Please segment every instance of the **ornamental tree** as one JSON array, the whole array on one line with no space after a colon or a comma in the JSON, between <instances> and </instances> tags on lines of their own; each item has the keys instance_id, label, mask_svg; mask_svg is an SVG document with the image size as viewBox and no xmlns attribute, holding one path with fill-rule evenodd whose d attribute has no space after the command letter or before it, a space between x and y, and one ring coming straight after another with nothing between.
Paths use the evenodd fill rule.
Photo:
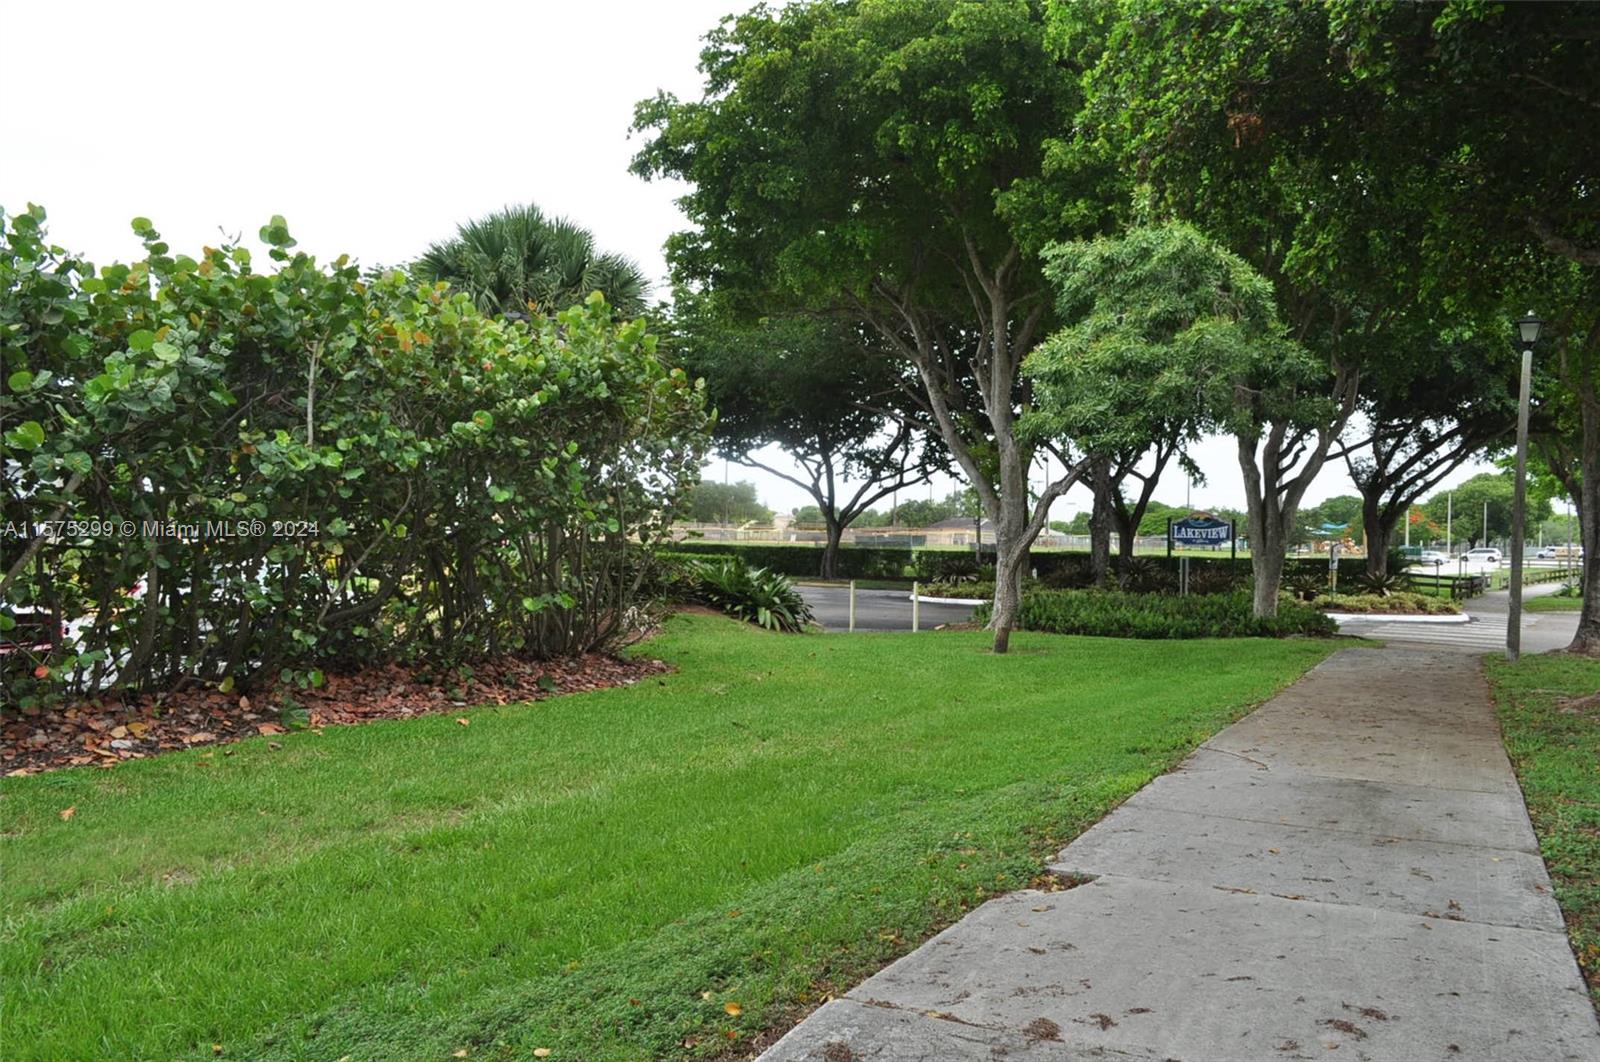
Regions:
<instances>
[{"instance_id":1,"label":"ornamental tree","mask_svg":"<svg viewBox=\"0 0 1600 1062\"><path fill-rule=\"evenodd\" d=\"M1296 529L1296 514L1310 475L1283 478L1281 462L1270 461L1258 472L1255 453L1293 454L1332 443L1324 384L1327 371L1318 359L1287 337L1278 319L1272 286L1241 259L1182 223L1134 229L1124 236L1058 245L1047 250L1048 273L1059 287L1059 308L1067 323L1030 358L1025 369L1035 382L1038 411L1030 420L1030 431L1074 431L1092 451L1160 433L1183 439L1210 428L1235 436L1245 474L1248 531L1255 582L1255 614L1275 615L1286 549Z\"/></svg>"}]
</instances>

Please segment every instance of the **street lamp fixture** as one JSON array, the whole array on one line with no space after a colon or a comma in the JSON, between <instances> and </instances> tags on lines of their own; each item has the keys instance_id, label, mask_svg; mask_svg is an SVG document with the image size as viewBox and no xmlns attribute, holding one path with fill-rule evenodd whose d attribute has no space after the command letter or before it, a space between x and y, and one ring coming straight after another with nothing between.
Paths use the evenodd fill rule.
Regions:
<instances>
[{"instance_id":1,"label":"street lamp fixture","mask_svg":"<svg viewBox=\"0 0 1600 1062\"><path fill-rule=\"evenodd\" d=\"M1526 315L1516 321L1522 345L1526 348L1531 347L1537 342L1545 322L1531 311Z\"/></svg>"},{"instance_id":2,"label":"street lamp fixture","mask_svg":"<svg viewBox=\"0 0 1600 1062\"><path fill-rule=\"evenodd\" d=\"M1516 471L1514 485L1508 619L1506 635L1506 657L1513 662L1519 659L1521 626L1526 506L1526 472L1532 357L1534 348L1545 322L1530 311L1516 322L1522 349L1517 427Z\"/></svg>"}]
</instances>

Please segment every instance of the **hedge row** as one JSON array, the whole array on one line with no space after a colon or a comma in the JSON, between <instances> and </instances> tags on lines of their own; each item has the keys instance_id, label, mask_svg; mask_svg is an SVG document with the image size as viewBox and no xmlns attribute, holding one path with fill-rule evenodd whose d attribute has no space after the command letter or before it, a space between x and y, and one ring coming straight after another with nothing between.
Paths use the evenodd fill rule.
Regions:
<instances>
[{"instance_id":1,"label":"hedge row","mask_svg":"<svg viewBox=\"0 0 1600 1062\"><path fill-rule=\"evenodd\" d=\"M977 576L980 565L978 557L969 549L843 546L838 554L838 571L842 578L914 578L929 582ZM824 549L814 545L696 541L673 542L671 549L685 553L741 556L750 564L794 577L809 578L819 575ZM1028 566L1042 580L1088 564L1087 551L1034 551ZM1249 557L1189 556L1191 576L1202 571L1236 571L1243 577L1250 573ZM1327 580L1326 559L1291 559L1286 562L1285 581L1297 572ZM1141 564L1176 572L1180 558L1141 554L1135 559ZM1341 583L1364 571L1364 558L1341 558L1339 568ZM994 551L985 549L982 564L994 564Z\"/></svg>"},{"instance_id":2,"label":"hedge row","mask_svg":"<svg viewBox=\"0 0 1600 1062\"><path fill-rule=\"evenodd\" d=\"M1293 635L1331 635L1337 632L1337 623L1321 612L1304 604L1282 601L1276 617L1254 617L1249 592L1206 595L1135 594L1109 591L1042 591L1025 593L1020 609L1018 622L1021 629L1061 634L1158 639L1180 639L1210 637L1283 637ZM986 624L992 606L985 604L976 609L974 621Z\"/></svg>"},{"instance_id":3,"label":"hedge row","mask_svg":"<svg viewBox=\"0 0 1600 1062\"><path fill-rule=\"evenodd\" d=\"M670 551L686 554L741 557L750 565L792 577L815 578L820 574L824 551L821 547L801 544L735 543L688 540L670 544ZM838 555L838 573L845 578L905 578L914 563L914 551L909 548L842 547Z\"/></svg>"}]
</instances>

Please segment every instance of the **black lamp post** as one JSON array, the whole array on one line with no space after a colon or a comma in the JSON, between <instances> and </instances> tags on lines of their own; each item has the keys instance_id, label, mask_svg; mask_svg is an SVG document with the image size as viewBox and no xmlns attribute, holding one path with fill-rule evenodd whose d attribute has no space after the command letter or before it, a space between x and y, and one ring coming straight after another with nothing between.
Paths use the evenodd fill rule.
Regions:
<instances>
[{"instance_id":1,"label":"black lamp post","mask_svg":"<svg viewBox=\"0 0 1600 1062\"><path fill-rule=\"evenodd\" d=\"M1506 657L1514 663L1520 657L1520 638L1526 506L1526 470L1532 358L1533 348L1545 323L1531 312L1516 321L1522 350L1517 431L1516 469L1514 485L1508 620L1506 640Z\"/></svg>"}]
</instances>

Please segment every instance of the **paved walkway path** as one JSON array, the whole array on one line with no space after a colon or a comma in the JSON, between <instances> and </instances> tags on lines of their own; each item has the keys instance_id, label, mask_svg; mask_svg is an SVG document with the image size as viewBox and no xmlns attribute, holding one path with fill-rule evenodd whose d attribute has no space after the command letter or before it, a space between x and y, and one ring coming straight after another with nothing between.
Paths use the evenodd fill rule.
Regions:
<instances>
[{"instance_id":1,"label":"paved walkway path","mask_svg":"<svg viewBox=\"0 0 1600 1062\"><path fill-rule=\"evenodd\" d=\"M1052 869L1093 879L1063 892L1022 891L988 902L911 954L815 1013L762 1056L770 1060L1180 1060L1367 1060L1371 1062L1600 1060L1600 1026L1580 979L1476 660L1448 652L1390 649L1339 652L1261 709L1215 736L1177 770L1156 780L1061 852Z\"/></svg>"}]
</instances>

